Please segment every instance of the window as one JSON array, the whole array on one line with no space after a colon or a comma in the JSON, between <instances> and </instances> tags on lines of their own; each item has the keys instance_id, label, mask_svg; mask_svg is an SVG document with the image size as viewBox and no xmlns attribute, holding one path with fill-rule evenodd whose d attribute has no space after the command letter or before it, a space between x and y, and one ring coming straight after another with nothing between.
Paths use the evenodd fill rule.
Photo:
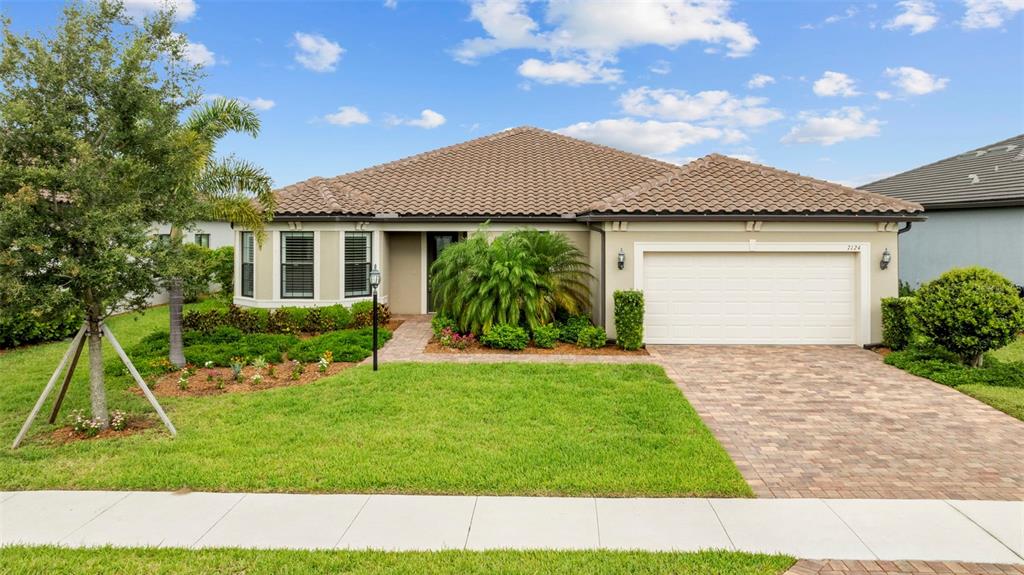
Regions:
<instances>
[{"instance_id":1,"label":"window","mask_svg":"<svg viewBox=\"0 0 1024 575\"><path fill-rule=\"evenodd\" d=\"M286 298L314 298L314 237L313 232L281 232L281 297Z\"/></svg>"},{"instance_id":2,"label":"window","mask_svg":"<svg viewBox=\"0 0 1024 575\"><path fill-rule=\"evenodd\" d=\"M196 233L194 236L194 243L197 245L208 248L210 247L210 234L206 233Z\"/></svg>"},{"instance_id":3,"label":"window","mask_svg":"<svg viewBox=\"0 0 1024 575\"><path fill-rule=\"evenodd\" d=\"M254 283L254 241L252 232L241 232L241 287L240 292L242 297L253 297Z\"/></svg>"},{"instance_id":4,"label":"window","mask_svg":"<svg viewBox=\"0 0 1024 575\"><path fill-rule=\"evenodd\" d=\"M170 245L170 234L161 233L156 235L157 241L164 245Z\"/></svg>"},{"instance_id":5,"label":"window","mask_svg":"<svg viewBox=\"0 0 1024 575\"><path fill-rule=\"evenodd\" d=\"M371 292L369 273L371 268L372 250L371 244L372 232L346 232L344 243L344 280L345 297L358 297L369 296Z\"/></svg>"}]
</instances>

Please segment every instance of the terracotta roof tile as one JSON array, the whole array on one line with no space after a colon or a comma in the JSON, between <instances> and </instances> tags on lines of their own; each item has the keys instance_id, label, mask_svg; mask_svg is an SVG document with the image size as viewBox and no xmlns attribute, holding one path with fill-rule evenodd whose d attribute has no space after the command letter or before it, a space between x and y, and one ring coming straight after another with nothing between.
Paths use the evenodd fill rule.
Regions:
<instances>
[{"instance_id":1,"label":"terracotta roof tile","mask_svg":"<svg viewBox=\"0 0 1024 575\"><path fill-rule=\"evenodd\" d=\"M520 127L332 178L313 178L276 190L279 214L403 215L524 216L556 216L594 211L607 212L703 213L707 212L846 213L888 213L920 211L918 205L716 155L709 156L682 167L531 127Z\"/></svg>"}]
</instances>

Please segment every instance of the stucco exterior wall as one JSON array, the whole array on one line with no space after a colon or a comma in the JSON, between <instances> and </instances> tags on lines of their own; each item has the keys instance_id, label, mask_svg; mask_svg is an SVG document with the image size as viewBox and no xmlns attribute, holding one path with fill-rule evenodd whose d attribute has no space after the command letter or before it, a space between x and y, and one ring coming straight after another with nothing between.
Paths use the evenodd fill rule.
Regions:
<instances>
[{"instance_id":1,"label":"stucco exterior wall","mask_svg":"<svg viewBox=\"0 0 1024 575\"><path fill-rule=\"evenodd\" d=\"M327 300L336 300L340 298L341 290L340 283L341 275L340 270L341 258L340 254L342 240L340 231L324 230L319 235L319 246L320 272L318 276L320 298Z\"/></svg>"},{"instance_id":2,"label":"stucco exterior wall","mask_svg":"<svg viewBox=\"0 0 1024 575\"><path fill-rule=\"evenodd\" d=\"M701 243L724 242L746 243L752 240L760 242L823 243L864 243L870 246L867 256L871 276L868 280L870 309L870 340L877 343L881 338L881 322L880 299L898 294L898 272L899 260L895 223L885 227L890 231L880 231L876 223L806 223L763 222L760 231L746 231L746 222L630 222L625 224L625 230L620 224L606 223L606 285L604 294L606 310L605 327L610 337L615 337L612 296L615 290L635 289L635 243L640 242L694 242ZM877 262L887 247L893 258L888 270L881 270ZM617 256L621 248L626 255L625 269L617 269ZM861 285L859 270L856 285Z\"/></svg>"},{"instance_id":3,"label":"stucco exterior wall","mask_svg":"<svg viewBox=\"0 0 1024 575\"><path fill-rule=\"evenodd\" d=\"M423 232L387 232L385 243L388 247L388 257L385 265L387 276L391 278L389 298L389 304L392 312L398 314L420 314L423 303L422 285L423 257Z\"/></svg>"},{"instance_id":4,"label":"stucco exterior wall","mask_svg":"<svg viewBox=\"0 0 1024 575\"><path fill-rule=\"evenodd\" d=\"M213 249L234 245L234 231L229 222L213 221L198 222L195 229L190 229L183 234L183 243L195 243L195 234L210 234L209 248ZM169 301L168 294L165 290L161 290L148 298L148 305L152 306L165 304ZM155 235L170 233L170 224L165 224L153 225L151 233ZM215 290L219 290L219 284L214 284L210 287Z\"/></svg>"},{"instance_id":5,"label":"stucco exterior wall","mask_svg":"<svg viewBox=\"0 0 1024 575\"><path fill-rule=\"evenodd\" d=\"M982 266L1000 273L1018 285L1024 285L1024 206L995 208L933 211L926 212L927 221L914 223L912 229L899 237L902 262L899 271L900 279L916 287L955 267Z\"/></svg>"}]
</instances>

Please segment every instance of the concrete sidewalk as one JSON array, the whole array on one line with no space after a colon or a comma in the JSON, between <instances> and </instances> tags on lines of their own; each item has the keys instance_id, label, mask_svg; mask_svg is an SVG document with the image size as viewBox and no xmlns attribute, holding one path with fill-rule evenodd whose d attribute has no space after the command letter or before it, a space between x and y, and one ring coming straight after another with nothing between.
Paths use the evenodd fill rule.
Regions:
<instances>
[{"instance_id":1,"label":"concrete sidewalk","mask_svg":"<svg viewBox=\"0 0 1024 575\"><path fill-rule=\"evenodd\" d=\"M807 559L959 561L1013 564L1024 564L1024 502L912 500L730 499L636 499L380 495L329 495L67 491L0 492L0 543L183 547L325 548L411 550L515 548L685 550L714 548L759 552L780 552Z\"/></svg>"}]
</instances>

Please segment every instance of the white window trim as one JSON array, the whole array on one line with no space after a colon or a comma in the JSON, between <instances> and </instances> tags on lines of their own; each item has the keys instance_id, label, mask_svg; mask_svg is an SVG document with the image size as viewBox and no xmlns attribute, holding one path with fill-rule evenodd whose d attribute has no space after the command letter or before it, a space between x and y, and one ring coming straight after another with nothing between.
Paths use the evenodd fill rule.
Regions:
<instances>
[{"instance_id":1,"label":"white window trim","mask_svg":"<svg viewBox=\"0 0 1024 575\"><path fill-rule=\"evenodd\" d=\"M256 251L258 247L254 236L253 267L253 296L243 296L241 292L242 288L242 282L243 234L251 232L250 230L239 230L234 235L234 293L234 297L237 302L248 304L255 301L256 287L256 263L258 259Z\"/></svg>"},{"instance_id":2,"label":"white window trim","mask_svg":"<svg viewBox=\"0 0 1024 575\"><path fill-rule=\"evenodd\" d=\"M345 301L355 302L365 300L372 300L372 287L368 296L357 296L347 297L345 294L345 249L346 234L350 232L368 233L371 235L370 244L370 259L371 271L376 263L379 267L378 263L381 231L371 230L353 229L355 230L344 230L341 232L339 256L340 264L340 296ZM381 301L382 294L378 293L378 299ZM378 267L379 270L383 272L382 268Z\"/></svg>"},{"instance_id":3,"label":"white window trim","mask_svg":"<svg viewBox=\"0 0 1024 575\"><path fill-rule=\"evenodd\" d=\"M299 302L320 301L320 281L321 277L320 268L320 232L316 230L289 229L274 232L276 241L274 252L274 300L286 302L284 305L289 305L287 302ZM283 241L280 234L292 232L311 232L313 236L313 298L283 298L281 292L281 252L283 248Z\"/></svg>"},{"instance_id":4,"label":"white window trim","mask_svg":"<svg viewBox=\"0 0 1024 575\"><path fill-rule=\"evenodd\" d=\"M421 264L421 313L424 314L428 313L428 307L427 294L428 290L427 265L427 232L421 232L421 256L420 260Z\"/></svg>"},{"instance_id":5,"label":"white window trim","mask_svg":"<svg viewBox=\"0 0 1024 575\"><path fill-rule=\"evenodd\" d=\"M871 334L871 273L872 269L871 246L868 242L761 242L752 239L746 242L634 242L634 288L643 291L644 260L645 252L793 252L799 253L828 252L854 253L857 259L858 281L858 291L856 317L855 343L862 345L870 342Z\"/></svg>"}]
</instances>

